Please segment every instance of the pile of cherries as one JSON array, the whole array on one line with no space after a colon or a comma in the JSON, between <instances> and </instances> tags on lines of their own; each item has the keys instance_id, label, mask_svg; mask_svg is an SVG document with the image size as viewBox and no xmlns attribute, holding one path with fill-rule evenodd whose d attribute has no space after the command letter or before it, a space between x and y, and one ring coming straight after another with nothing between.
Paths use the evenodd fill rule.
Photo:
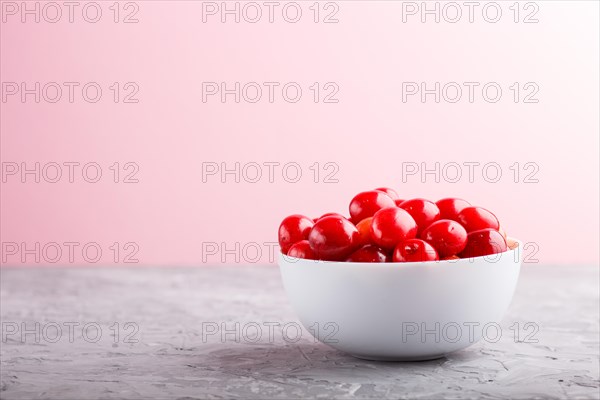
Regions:
<instances>
[{"instance_id":1,"label":"pile of cherries","mask_svg":"<svg viewBox=\"0 0 600 400\"><path fill-rule=\"evenodd\" d=\"M317 260L357 262L411 262L444 260L477 257L504 252L516 243L507 240L506 235L500 227L499 221L493 213L481 207L475 207L466 201L458 198L447 198L434 202L424 199L401 200L393 189L380 188L359 193L351 201L349 207L350 219L338 213L327 213L316 219L297 214L286 217L279 226L278 238L282 253L292 257Z\"/></svg>"}]
</instances>

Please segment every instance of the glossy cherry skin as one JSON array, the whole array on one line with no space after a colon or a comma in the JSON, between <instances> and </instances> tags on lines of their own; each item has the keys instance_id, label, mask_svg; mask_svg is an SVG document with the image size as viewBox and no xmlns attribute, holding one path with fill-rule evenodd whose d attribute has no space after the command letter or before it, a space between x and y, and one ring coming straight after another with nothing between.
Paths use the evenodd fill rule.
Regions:
<instances>
[{"instance_id":1,"label":"glossy cherry skin","mask_svg":"<svg viewBox=\"0 0 600 400\"><path fill-rule=\"evenodd\" d=\"M467 207L460 212L456 220L469 232L490 228L491 229L498 230L500 226L498 220L494 214L484 208L478 207Z\"/></svg>"},{"instance_id":2,"label":"glossy cherry skin","mask_svg":"<svg viewBox=\"0 0 600 400\"><path fill-rule=\"evenodd\" d=\"M332 261L341 261L347 258L359 245L359 235L358 231L352 222L342 217L336 216L329 216L318 220L310 232L308 238L311 248L318 259Z\"/></svg>"},{"instance_id":3,"label":"glossy cherry skin","mask_svg":"<svg viewBox=\"0 0 600 400\"><path fill-rule=\"evenodd\" d=\"M409 239L415 238L417 231L417 224L410 214L406 211L400 208L394 206L389 208L385 208L377 212L373 217L371 224L371 236L375 244L387 250L392 250L400 242Z\"/></svg>"},{"instance_id":4,"label":"glossy cherry skin","mask_svg":"<svg viewBox=\"0 0 600 400\"><path fill-rule=\"evenodd\" d=\"M484 256L505 252L507 249L507 244L503 236L497 231L493 229L486 228L481 230L474 231L469 233L466 248L458 255L462 258L468 258Z\"/></svg>"},{"instance_id":5,"label":"glossy cherry skin","mask_svg":"<svg viewBox=\"0 0 600 400\"><path fill-rule=\"evenodd\" d=\"M387 194L394 200L400 199L398 193L394 190L390 188L387 188L383 187L381 188L374 189L380 191L381 191Z\"/></svg>"},{"instance_id":6,"label":"glossy cherry skin","mask_svg":"<svg viewBox=\"0 0 600 400\"><path fill-rule=\"evenodd\" d=\"M413 262L434 261L438 261L439 257L437 251L428 243L420 239L408 239L398 244L395 248L393 254L393 262Z\"/></svg>"},{"instance_id":7,"label":"glossy cherry skin","mask_svg":"<svg viewBox=\"0 0 600 400\"><path fill-rule=\"evenodd\" d=\"M365 245L351 254L346 260L348 262L387 262L391 261L391 257L387 253L386 251L374 245Z\"/></svg>"},{"instance_id":8,"label":"glossy cherry skin","mask_svg":"<svg viewBox=\"0 0 600 400\"><path fill-rule=\"evenodd\" d=\"M308 240L303 240L298 242L291 246L288 251L287 255L291 257L306 259L316 260L317 258L315 254L311 248Z\"/></svg>"},{"instance_id":9,"label":"glossy cherry skin","mask_svg":"<svg viewBox=\"0 0 600 400\"><path fill-rule=\"evenodd\" d=\"M359 242L361 245L374 244L371 235L370 231L371 229L372 217L364 219L357 224L356 223L356 227L359 233Z\"/></svg>"},{"instance_id":10,"label":"glossy cherry skin","mask_svg":"<svg viewBox=\"0 0 600 400\"><path fill-rule=\"evenodd\" d=\"M307 239L310 231L314 224L312 219L302 215L297 214L286 217L280 224L278 232L278 239L282 254L286 254L291 246L299 241Z\"/></svg>"},{"instance_id":11,"label":"glossy cherry skin","mask_svg":"<svg viewBox=\"0 0 600 400\"><path fill-rule=\"evenodd\" d=\"M422 231L434 222L440 219L440 211L436 204L428 200L417 198L418 199L405 200L399 207L407 211L413 218L417 224L418 227L417 236L421 234Z\"/></svg>"},{"instance_id":12,"label":"glossy cherry skin","mask_svg":"<svg viewBox=\"0 0 600 400\"><path fill-rule=\"evenodd\" d=\"M498 231L505 239L506 241L507 239L507 235L503 228L502 227L501 225L498 230Z\"/></svg>"},{"instance_id":13,"label":"glossy cherry skin","mask_svg":"<svg viewBox=\"0 0 600 400\"><path fill-rule=\"evenodd\" d=\"M437 200L436 204L440 211L440 219L448 219L458 221L458 214L464 209L471 206L471 204L465 200L457 198L443 198L445 199Z\"/></svg>"},{"instance_id":14,"label":"glossy cherry skin","mask_svg":"<svg viewBox=\"0 0 600 400\"><path fill-rule=\"evenodd\" d=\"M328 216L336 216L348 219L346 217L338 213L332 212L328 213L326 213L315 219L315 222L318 221L318 220Z\"/></svg>"},{"instance_id":15,"label":"glossy cherry skin","mask_svg":"<svg viewBox=\"0 0 600 400\"><path fill-rule=\"evenodd\" d=\"M395 206L395 202L390 196L383 192L378 190L373 190L371 191L361 192L353 198L349 206L349 210L352 222L357 223L368 217L372 217L378 210L385 208Z\"/></svg>"},{"instance_id":16,"label":"glossy cherry skin","mask_svg":"<svg viewBox=\"0 0 600 400\"><path fill-rule=\"evenodd\" d=\"M435 222L425 229L421 234L421 238L433 246L436 250L440 258L447 258L462 252L467 243L467 233L464 227L457 222L456 221L443 219Z\"/></svg>"}]
</instances>

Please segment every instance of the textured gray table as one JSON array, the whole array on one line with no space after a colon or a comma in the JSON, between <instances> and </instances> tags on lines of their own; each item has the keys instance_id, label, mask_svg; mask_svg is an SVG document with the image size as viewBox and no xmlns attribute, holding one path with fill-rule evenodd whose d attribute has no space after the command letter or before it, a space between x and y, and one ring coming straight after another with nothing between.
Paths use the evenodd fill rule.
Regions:
<instances>
[{"instance_id":1,"label":"textured gray table","mask_svg":"<svg viewBox=\"0 0 600 400\"><path fill-rule=\"evenodd\" d=\"M1 269L1 309L2 325L0 397L8 399L162 398L166 399L217 398L481 398L599 398L599 276L597 268L525 267L512 305L503 323L502 338L496 343L482 342L442 359L413 363L387 363L358 360L319 344L305 331L298 341L294 330L297 321L285 297L276 268L251 266L147 269ZM515 341L515 322L519 323L519 341ZM260 327L262 338L255 339Z\"/></svg>"}]
</instances>

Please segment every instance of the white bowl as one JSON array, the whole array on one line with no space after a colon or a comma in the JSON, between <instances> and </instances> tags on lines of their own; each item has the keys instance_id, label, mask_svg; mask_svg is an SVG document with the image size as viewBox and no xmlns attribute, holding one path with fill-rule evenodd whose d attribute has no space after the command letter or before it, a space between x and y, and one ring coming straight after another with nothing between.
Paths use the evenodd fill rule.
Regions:
<instances>
[{"instance_id":1,"label":"white bowl","mask_svg":"<svg viewBox=\"0 0 600 400\"><path fill-rule=\"evenodd\" d=\"M305 328L321 342L359 358L374 360L407 361L434 359L467 347L483 338L489 341L498 340L499 322L511 302L520 270L522 244L518 241L518 248L499 254L475 258L433 262L395 263L355 263L306 260L280 255L279 262L283 283L291 304Z\"/></svg>"}]
</instances>

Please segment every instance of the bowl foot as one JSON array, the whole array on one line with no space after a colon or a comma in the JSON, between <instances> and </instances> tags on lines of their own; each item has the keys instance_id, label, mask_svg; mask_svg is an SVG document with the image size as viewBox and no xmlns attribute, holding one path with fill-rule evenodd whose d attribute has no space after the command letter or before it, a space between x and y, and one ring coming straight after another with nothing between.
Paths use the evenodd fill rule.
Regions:
<instances>
[{"instance_id":1,"label":"bowl foot","mask_svg":"<svg viewBox=\"0 0 600 400\"><path fill-rule=\"evenodd\" d=\"M438 359L442 358L446 356L445 354L433 355L418 357L412 357L380 356L373 356L367 355L349 354L352 356L359 359L371 361L397 362L407 362L422 361L426 361Z\"/></svg>"}]
</instances>

